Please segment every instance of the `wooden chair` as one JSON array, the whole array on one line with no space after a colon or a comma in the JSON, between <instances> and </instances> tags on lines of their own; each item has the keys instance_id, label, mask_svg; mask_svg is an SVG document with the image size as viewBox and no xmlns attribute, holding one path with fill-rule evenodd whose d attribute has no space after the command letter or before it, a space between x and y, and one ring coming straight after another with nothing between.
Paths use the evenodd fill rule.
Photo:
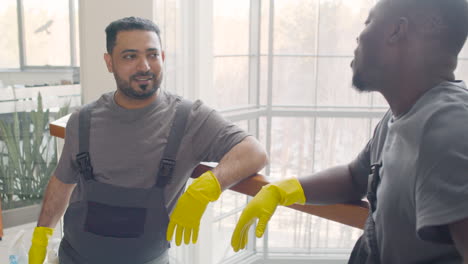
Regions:
<instances>
[{"instance_id":1,"label":"wooden chair","mask_svg":"<svg viewBox=\"0 0 468 264\"><path fill-rule=\"evenodd\" d=\"M321 206L313 205L299 205L295 204L290 206L289 207L302 212L317 216L353 227L363 229L368 213L368 204L364 201L360 201L350 204L341 204ZM236 185L230 188L232 190L247 195L254 196L261 188L263 186L269 183L268 178L260 174L256 174L240 182ZM69 116L69 115L52 122L49 127L51 135L61 138L65 138L65 129ZM204 165L200 165L192 172L192 177L195 178L199 176L206 171L213 168Z\"/></svg>"}]
</instances>

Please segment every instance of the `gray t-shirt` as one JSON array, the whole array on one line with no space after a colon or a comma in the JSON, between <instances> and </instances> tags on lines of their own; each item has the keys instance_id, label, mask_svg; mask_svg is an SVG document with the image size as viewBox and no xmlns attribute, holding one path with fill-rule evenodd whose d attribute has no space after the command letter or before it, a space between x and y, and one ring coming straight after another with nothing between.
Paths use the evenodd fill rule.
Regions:
<instances>
[{"instance_id":1,"label":"gray t-shirt","mask_svg":"<svg viewBox=\"0 0 468 264\"><path fill-rule=\"evenodd\" d=\"M381 160L383 164L380 172L381 183L377 191L377 208L373 215L376 225L376 234L382 263L461 263L461 257L453 244L448 228L449 224L468 217L468 90L463 82L444 82L425 93L407 113L397 119L389 111L376 128L374 135L365 148L351 164L350 168L355 182L362 191L366 190L370 165Z\"/></svg>"},{"instance_id":2,"label":"gray t-shirt","mask_svg":"<svg viewBox=\"0 0 468 264\"><path fill-rule=\"evenodd\" d=\"M105 94L98 99L91 118L90 143L90 155L96 181L119 186L141 188L149 188L155 184L162 154L166 145L176 108L176 96L161 90L156 100L149 106L139 109L125 109L116 104L113 96L113 92ZM167 208L170 212L175 204L194 168L202 161L211 162L217 162L233 147L245 138L248 134L235 125L227 121L218 113L199 101L194 102L188 118L185 133L180 145L176 160L177 164L174 170L172 183L165 187L164 197ZM72 195L70 202L78 201L83 199L83 179L79 173L75 158L78 151L78 120L79 112L75 111L71 116L66 127L65 145L54 175L64 183L78 183Z\"/></svg>"}]
</instances>

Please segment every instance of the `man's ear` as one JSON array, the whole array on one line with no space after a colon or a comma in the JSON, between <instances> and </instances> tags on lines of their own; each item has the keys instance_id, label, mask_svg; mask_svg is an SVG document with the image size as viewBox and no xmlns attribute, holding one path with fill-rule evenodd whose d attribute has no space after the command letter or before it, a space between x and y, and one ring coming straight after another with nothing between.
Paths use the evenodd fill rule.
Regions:
<instances>
[{"instance_id":1,"label":"man's ear","mask_svg":"<svg viewBox=\"0 0 468 264\"><path fill-rule=\"evenodd\" d=\"M109 53L105 53L104 55L104 59L106 63L107 68L110 73L113 73L112 61L112 57L111 56Z\"/></svg>"},{"instance_id":2,"label":"man's ear","mask_svg":"<svg viewBox=\"0 0 468 264\"><path fill-rule=\"evenodd\" d=\"M165 60L165 52L163 51L161 53L163 63Z\"/></svg>"},{"instance_id":3,"label":"man's ear","mask_svg":"<svg viewBox=\"0 0 468 264\"><path fill-rule=\"evenodd\" d=\"M409 24L408 19L405 17L400 17L397 22L395 24L391 33L388 40L390 44L394 44L407 37L408 32L408 28Z\"/></svg>"}]
</instances>

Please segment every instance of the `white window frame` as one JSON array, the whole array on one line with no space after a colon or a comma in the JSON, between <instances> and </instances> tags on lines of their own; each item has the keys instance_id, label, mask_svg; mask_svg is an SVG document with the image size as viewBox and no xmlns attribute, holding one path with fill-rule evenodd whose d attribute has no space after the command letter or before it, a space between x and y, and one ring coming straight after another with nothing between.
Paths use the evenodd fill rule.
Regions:
<instances>
[{"instance_id":1,"label":"white window frame","mask_svg":"<svg viewBox=\"0 0 468 264\"><path fill-rule=\"evenodd\" d=\"M16 0L17 10L18 35L19 55L19 68L0 68L0 72L16 72L37 71L41 71L58 72L66 70L70 70L74 68L79 68L78 55L77 57L76 34L78 30L78 26L75 22L75 14L77 6L79 5L74 3L81 0L63 0L68 1L69 7L69 14L70 36L70 65L54 66L31 66L26 64L25 36L24 23L24 15L23 0Z\"/></svg>"}]
</instances>

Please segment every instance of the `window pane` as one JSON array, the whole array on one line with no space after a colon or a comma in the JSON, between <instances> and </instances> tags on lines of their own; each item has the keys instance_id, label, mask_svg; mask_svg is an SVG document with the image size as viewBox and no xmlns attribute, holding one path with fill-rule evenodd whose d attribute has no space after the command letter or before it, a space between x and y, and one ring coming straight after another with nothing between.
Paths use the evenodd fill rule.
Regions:
<instances>
[{"instance_id":1,"label":"window pane","mask_svg":"<svg viewBox=\"0 0 468 264\"><path fill-rule=\"evenodd\" d=\"M236 253L232 249L230 243L232 234L238 220L241 212L240 211L235 214L229 216L218 221L214 222L210 225L211 229L212 239L211 249L212 257L211 256L212 263L221 263L228 258L234 256ZM244 198L246 197L244 194Z\"/></svg>"},{"instance_id":2,"label":"window pane","mask_svg":"<svg viewBox=\"0 0 468 264\"><path fill-rule=\"evenodd\" d=\"M74 17L75 21L74 22L75 46L76 65L74 66L80 66L80 44L79 25L79 5L78 0L74 0L73 2L74 8Z\"/></svg>"},{"instance_id":3,"label":"window pane","mask_svg":"<svg viewBox=\"0 0 468 264\"><path fill-rule=\"evenodd\" d=\"M356 45L356 39L363 28L364 23L367 17L369 11L373 4L374 0L355 0L351 1L347 0L333 0L329 1L320 1L319 51L319 54L324 55L347 55L352 56Z\"/></svg>"},{"instance_id":4,"label":"window pane","mask_svg":"<svg viewBox=\"0 0 468 264\"><path fill-rule=\"evenodd\" d=\"M352 160L365 145L370 135L371 119L337 118L274 118L272 125L272 143L270 159L271 169L271 175L275 180L290 177L300 177L309 175L315 171L322 170L331 166L346 163ZM328 221L322 218L312 216L286 208L278 208L268 227L268 243L270 252L291 251L306 253L310 253L317 249L321 248L323 252L330 248L337 249L344 255L348 254L361 232L360 230ZM261 250L263 244L257 244L257 249Z\"/></svg>"},{"instance_id":5,"label":"window pane","mask_svg":"<svg viewBox=\"0 0 468 264\"><path fill-rule=\"evenodd\" d=\"M20 68L19 56L18 33L18 28L17 9L16 0L1 0L0 9L0 32L2 32L2 36L0 39L0 68Z\"/></svg>"},{"instance_id":6,"label":"window pane","mask_svg":"<svg viewBox=\"0 0 468 264\"><path fill-rule=\"evenodd\" d=\"M336 165L348 163L355 158L360 151L364 148L371 135L370 132L372 123L370 119L364 118L360 119L356 118L317 118L317 126L315 142L315 148L314 171L319 171Z\"/></svg>"},{"instance_id":7,"label":"window pane","mask_svg":"<svg viewBox=\"0 0 468 264\"><path fill-rule=\"evenodd\" d=\"M213 2L213 12L214 16L213 21L214 49L214 55L239 54L248 54L249 41L249 16L250 0L238 0L234 1L230 0L217 0Z\"/></svg>"},{"instance_id":8,"label":"window pane","mask_svg":"<svg viewBox=\"0 0 468 264\"><path fill-rule=\"evenodd\" d=\"M270 1L261 1L261 14L260 21L261 25L260 34L260 44L261 54L267 54L268 52L269 39L268 41L269 34L269 8Z\"/></svg>"},{"instance_id":9,"label":"window pane","mask_svg":"<svg viewBox=\"0 0 468 264\"><path fill-rule=\"evenodd\" d=\"M316 59L309 57L276 57L274 58L273 79L273 105L311 105L314 103L315 93L315 67Z\"/></svg>"},{"instance_id":10,"label":"window pane","mask_svg":"<svg viewBox=\"0 0 468 264\"><path fill-rule=\"evenodd\" d=\"M316 250L320 250L320 254L328 254L336 257L340 257L344 260L348 258L350 252L356 241L362 233L361 229L354 228L318 217L310 215L288 208L282 207L278 207L274 215L268 225L268 251L271 253L279 252L286 253L307 253L313 255L318 255ZM257 250L261 251L262 244L257 242Z\"/></svg>"},{"instance_id":11,"label":"window pane","mask_svg":"<svg viewBox=\"0 0 468 264\"><path fill-rule=\"evenodd\" d=\"M70 37L69 10L68 1L60 0L44 0L40 1L34 0L23 0L24 16L25 42L26 64L29 66L42 66L46 65L55 66L65 66L70 65L71 61L70 54Z\"/></svg>"},{"instance_id":12,"label":"window pane","mask_svg":"<svg viewBox=\"0 0 468 264\"><path fill-rule=\"evenodd\" d=\"M260 59L260 77L259 75L260 81L260 96L260 104L263 105L267 105L268 97L268 57L266 56L261 56Z\"/></svg>"},{"instance_id":13,"label":"window pane","mask_svg":"<svg viewBox=\"0 0 468 264\"><path fill-rule=\"evenodd\" d=\"M461 80L468 81L468 59L463 59L461 60L459 59L456 71L455 70L455 75L456 79Z\"/></svg>"},{"instance_id":14,"label":"window pane","mask_svg":"<svg viewBox=\"0 0 468 264\"><path fill-rule=\"evenodd\" d=\"M459 56L459 58L468 59L468 45L466 42L464 47L459 54L458 58Z\"/></svg>"},{"instance_id":15,"label":"window pane","mask_svg":"<svg viewBox=\"0 0 468 264\"><path fill-rule=\"evenodd\" d=\"M309 175L313 170L314 139L315 135L314 128L315 122L313 118L285 118L273 117L271 137L270 167L271 165L270 175L276 179L292 177L299 177Z\"/></svg>"},{"instance_id":16,"label":"window pane","mask_svg":"<svg viewBox=\"0 0 468 264\"><path fill-rule=\"evenodd\" d=\"M161 37L162 47L165 53L164 70L164 81L162 84L164 88L172 92L177 92L177 74L181 72L181 71L177 69L178 65L178 56L177 52L180 48L178 43L180 34L179 25L179 16L180 10L178 6L178 0L157 0L155 4L156 21L155 22L159 27L161 31Z\"/></svg>"},{"instance_id":17,"label":"window pane","mask_svg":"<svg viewBox=\"0 0 468 264\"><path fill-rule=\"evenodd\" d=\"M223 57L223 58L214 58L214 77L213 90L209 91L202 88L200 92L200 97L209 105L217 109L224 109L236 107L248 104L248 57Z\"/></svg>"},{"instance_id":18,"label":"window pane","mask_svg":"<svg viewBox=\"0 0 468 264\"><path fill-rule=\"evenodd\" d=\"M352 87L352 71L349 65L350 65L351 58L319 58L318 69L317 101L317 104L323 106L370 106L370 93L360 93Z\"/></svg>"},{"instance_id":19,"label":"window pane","mask_svg":"<svg viewBox=\"0 0 468 264\"><path fill-rule=\"evenodd\" d=\"M317 25L317 1L303 0L275 0L274 49L274 54L296 54L307 53L312 54L316 53L316 41L317 35L316 31Z\"/></svg>"}]
</instances>

